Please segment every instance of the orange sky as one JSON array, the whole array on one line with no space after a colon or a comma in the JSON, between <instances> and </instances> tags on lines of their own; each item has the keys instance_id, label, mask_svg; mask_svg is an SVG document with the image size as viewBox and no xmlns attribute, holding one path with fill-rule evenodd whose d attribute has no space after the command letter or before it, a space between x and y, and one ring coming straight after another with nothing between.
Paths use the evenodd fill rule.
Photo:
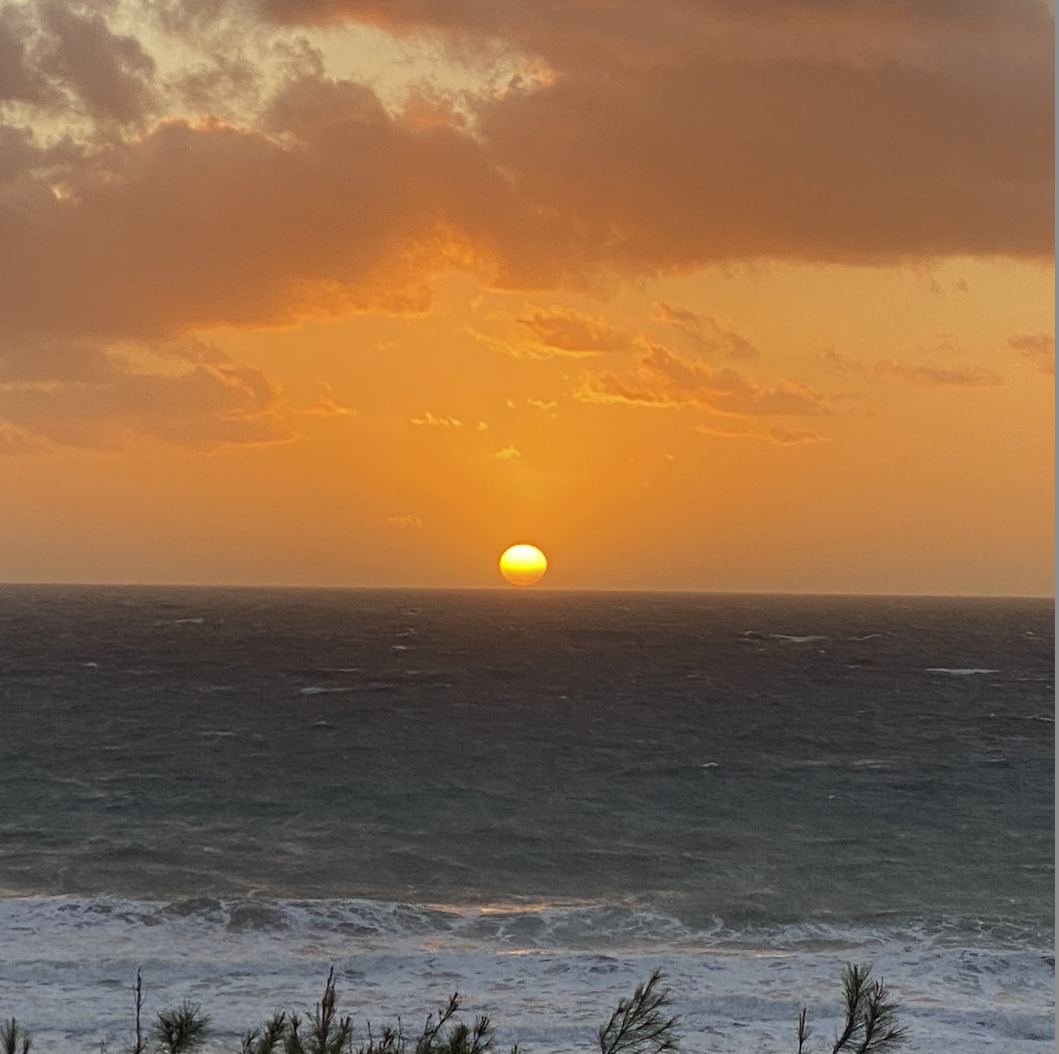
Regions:
<instances>
[{"instance_id":1,"label":"orange sky","mask_svg":"<svg viewBox=\"0 0 1059 1054\"><path fill-rule=\"evenodd\" d=\"M1022 594L1053 594L1053 10L1035 0L235 0L18 0L0 12L0 581L499 586L495 558L512 542L531 541L549 555L548 587Z\"/></svg>"}]
</instances>

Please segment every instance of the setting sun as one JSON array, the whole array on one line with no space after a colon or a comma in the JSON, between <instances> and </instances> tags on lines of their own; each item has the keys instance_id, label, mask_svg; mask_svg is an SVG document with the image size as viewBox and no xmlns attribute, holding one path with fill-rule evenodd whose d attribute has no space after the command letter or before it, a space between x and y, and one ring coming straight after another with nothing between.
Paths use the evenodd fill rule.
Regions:
<instances>
[{"instance_id":1,"label":"setting sun","mask_svg":"<svg viewBox=\"0 0 1059 1054\"><path fill-rule=\"evenodd\" d=\"M518 544L508 548L500 557L499 566L501 573L507 581L517 586L529 586L540 580L547 570L547 560L540 548L527 544Z\"/></svg>"}]
</instances>

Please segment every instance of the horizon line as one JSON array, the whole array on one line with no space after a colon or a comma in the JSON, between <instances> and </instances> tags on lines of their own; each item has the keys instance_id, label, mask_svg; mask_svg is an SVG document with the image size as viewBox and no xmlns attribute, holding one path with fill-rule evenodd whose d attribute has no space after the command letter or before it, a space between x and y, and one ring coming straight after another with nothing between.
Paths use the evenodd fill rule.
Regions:
<instances>
[{"instance_id":1,"label":"horizon line","mask_svg":"<svg viewBox=\"0 0 1059 1054\"><path fill-rule=\"evenodd\" d=\"M232 590L290 591L433 592L462 592L520 594L536 593L559 594L620 594L785 597L803 597L907 599L1028 600L1055 601L1055 594L945 592L941 593L799 590L788 590L626 587L572 587L495 585L491 586L302 584L280 583L156 582L131 581L0 581L0 589L24 587L56 588Z\"/></svg>"}]
</instances>

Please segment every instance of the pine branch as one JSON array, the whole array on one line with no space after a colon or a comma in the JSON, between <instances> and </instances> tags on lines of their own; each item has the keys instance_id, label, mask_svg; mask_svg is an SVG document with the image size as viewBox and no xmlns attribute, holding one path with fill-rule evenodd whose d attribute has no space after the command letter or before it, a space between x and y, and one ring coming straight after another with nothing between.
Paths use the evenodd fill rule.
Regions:
<instances>
[{"instance_id":1,"label":"pine branch","mask_svg":"<svg viewBox=\"0 0 1059 1054\"><path fill-rule=\"evenodd\" d=\"M286 1013L280 1012L273 1015L262 1029L255 1029L245 1034L242 1040L242 1054L274 1054L275 1049L283 1040L288 1025Z\"/></svg>"},{"instance_id":2,"label":"pine branch","mask_svg":"<svg viewBox=\"0 0 1059 1054\"><path fill-rule=\"evenodd\" d=\"M135 1042L130 1054L145 1054L145 1044L143 1039L142 1026L143 989L142 984L142 971L138 969L134 989L134 1008L135 1016L134 1020Z\"/></svg>"},{"instance_id":3,"label":"pine branch","mask_svg":"<svg viewBox=\"0 0 1059 1054\"><path fill-rule=\"evenodd\" d=\"M847 964L843 974L843 989L846 1019L843 1029L837 1038L833 1047L832 1054L838 1054L842 1051L854 1049L848 1045L858 1038L862 1030L864 1006L867 996L867 982L871 968L870 964Z\"/></svg>"},{"instance_id":4,"label":"pine branch","mask_svg":"<svg viewBox=\"0 0 1059 1054\"><path fill-rule=\"evenodd\" d=\"M907 1029L897 1026L896 1019L897 1003L888 1000L888 993L881 979L871 984L864 1012L863 1023L863 1039L855 1054L875 1054L879 1051L899 1044L906 1038Z\"/></svg>"},{"instance_id":5,"label":"pine branch","mask_svg":"<svg viewBox=\"0 0 1059 1054\"><path fill-rule=\"evenodd\" d=\"M323 996L313 1011L310 1036L311 1044L309 1048L310 1054L340 1054L346 1046L350 1044L353 1028L351 1016L339 1017L337 1013L337 990L333 966L329 972Z\"/></svg>"},{"instance_id":6,"label":"pine branch","mask_svg":"<svg viewBox=\"0 0 1059 1054\"><path fill-rule=\"evenodd\" d=\"M599 1054L661 1054L666 1051L678 1051L680 1046L673 1031L679 1019L662 1014L663 1009L671 1005L670 990L666 988L658 989L664 975L656 969L645 984L638 985L630 999L621 999L608 1022L598 1030Z\"/></svg>"},{"instance_id":7,"label":"pine branch","mask_svg":"<svg viewBox=\"0 0 1059 1054\"><path fill-rule=\"evenodd\" d=\"M458 991L454 992L447 1005L439 1010L436 1022L433 1014L429 1015L424 1025L423 1031L417 1040L414 1050L415 1054L436 1054L439 1047L444 1048L445 1044L440 1041L439 1037L444 1027L457 1013L461 1005Z\"/></svg>"},{"instance_id":8,"label":"pine branch","mask_svg":"<svg viewBox=\"0 0 1059 1054\"><path fill-rule=\"evenodd\" d=\"M881 980L870 980L871 964L847 964L843 976L843 988L846 1007L846 1020L842 1031L836 1039L831 1054L874 1054L896 1047L907 1038L907 1030L896 1025L897 1003L889 1000L887 990Z\"/></svg>"},{"instance_id":9,"label":"pine branch","mask_svg":"<svg viewBox=\"0 0 1059 1054\"><path fill-rule=\"evenodd\" d=\"M31 1046L31 1038L29 1033L18 1025L16 1020L13 1016L9 1021L5 1022L0 1031L0 1051L4 1054L28 1054Z\"/></svg>"},{"instance_id":10,"label":"pine branch","mask_svg":"<svg viewBox=\"0 0 1059 1054\"><path fill-rule=\"evenodd\" d=\"M807 1009L803 1008L799 1014L797 1035L798 1043L797 1054L810 1054L807 1044L812 1032L811 1028L807 1025Z\"/></svg>"},{"instance_id":11,"label":"pine branch","mask_svg":"<svg viewBox=\"0 0 1059 1054\"><path fill-rule=\"evenodd\" d=\"M189 1054L202 1046L206 1039L211 1019L202 1013L200 1006L185 1000L180 1007L160 1012L154 1030L155 1036L165 1054Z\"/></svg>"}]
</instances>

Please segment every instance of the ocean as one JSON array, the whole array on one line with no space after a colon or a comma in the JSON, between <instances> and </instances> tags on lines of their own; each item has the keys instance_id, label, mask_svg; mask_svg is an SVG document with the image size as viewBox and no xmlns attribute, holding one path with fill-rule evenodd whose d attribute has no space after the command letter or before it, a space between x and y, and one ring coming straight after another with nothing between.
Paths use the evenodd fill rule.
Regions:
<instances>
[{"instance_id":1,"label":"ocean","mask_svg":"<svg viewBox=\"0 0 1059 1054\"><path fill-rule=\"evenodd\" d=\"M359 1032L397 1018L416 1023L458 989L468 1015L489 1014L503 1049L515 1041L529 1054L593 1049L596 1031L619 999L658 967L665 972L687 1052L777 1054L794 1050L797 1012L807 1006L820 1051L839 1023L842 965L870 961L899 1001L910 1054L1042 1054L1054 1046L1054 602L1046 600L618 593L1 586L0 599L0 1015L29 1027L40 1054L122 1048L131 1038L132 981L142 968L148 1016L189 997L214 1019L213 1048L238 1050L238 1036L279 1008L311 1005L331 968Z\"/></svg>"}]
</instances>

